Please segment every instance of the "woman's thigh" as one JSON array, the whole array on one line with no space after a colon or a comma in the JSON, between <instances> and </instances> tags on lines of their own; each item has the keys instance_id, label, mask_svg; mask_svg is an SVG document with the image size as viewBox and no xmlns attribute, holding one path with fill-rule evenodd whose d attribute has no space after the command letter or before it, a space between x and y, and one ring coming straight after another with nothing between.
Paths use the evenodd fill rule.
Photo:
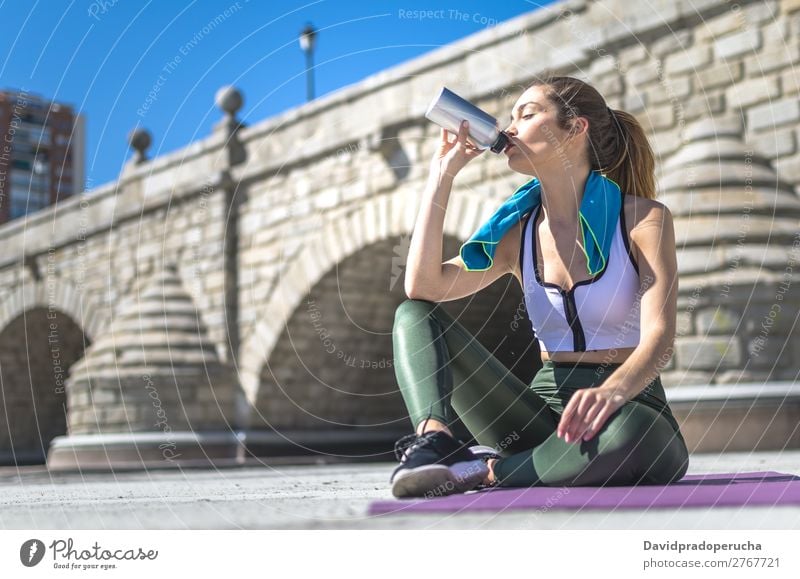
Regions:
<instances>
[{"instance_id":1,"label":"woman's thigh","mask_svg":"<svg viewBox=\"0 0 800 579\"><path fill-rule=\"evenodd\" d=\"M647 484L666 484L682 477L688 466L688 454L683 440L666 419L656 410L638 402L630 401L612 414L597 434L588 441L568 443L554 433L538 446L515 454L501 461L495 468L504 486L591 486Z\"/></svg>"},{"instance_id":2,"label":"woman's thigh","mask_svg":"<svg viewBox=\"0 0 800 579\"><path fill-rule=\"evenodd\" d=\"M444 339L450 358L449 367L452 374L453 388L450 401L452 408L466 427L479 443L494 447L501 454L508 454L540 444L556 429L556 418L545 400L518 378L468 331L441 308L437 308L434 314L441 325Z\"/></svg>"},{"instance_id":3,"label":"woman's thigh","mask_svg":"<svg viewBox=\"0 0 800 579\"><path fill-rule=\"evenodd\" d=\"M609 447L619 452L623 450L630 455L626 457L626 464L635 482L647 484L667 484L683 478L688 468L689 454L682 435L665 416L664 411L660 412L644 403L631 401L624 405L606 431Z\"/></svg>"}]
</instances>

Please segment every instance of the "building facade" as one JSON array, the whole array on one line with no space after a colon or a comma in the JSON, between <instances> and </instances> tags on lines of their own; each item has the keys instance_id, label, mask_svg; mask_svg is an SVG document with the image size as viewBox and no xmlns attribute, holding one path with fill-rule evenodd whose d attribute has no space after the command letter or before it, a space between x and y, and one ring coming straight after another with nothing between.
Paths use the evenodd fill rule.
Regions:
<instances>
[{"instance_id":1,"label":"building facade","mask_svg":"<svg viewBox=\"0 0 800 579\"><path fill-rule=\"evenodd\" d=\"M48 101L34 94L23 91L2 90L0 94L0 177L0 200L0 223L26 215L63 200L84 190L84 174L85 124L83 115L76 115L69 105Z\"/></svg>"}]
</instances>

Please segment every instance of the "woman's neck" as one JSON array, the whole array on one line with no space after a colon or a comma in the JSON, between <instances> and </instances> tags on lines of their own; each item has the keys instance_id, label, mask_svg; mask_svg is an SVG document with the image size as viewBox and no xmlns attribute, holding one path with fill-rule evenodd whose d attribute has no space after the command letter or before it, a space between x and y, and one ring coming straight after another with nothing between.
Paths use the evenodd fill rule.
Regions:
<instances>
[{"instance_id":1,"label":"woman's neck","mask_svg":"<svg viewBox=\"0 0 800 579\"><path fill-rule=\"evenodd\" d=\"M538 176L541 186L541 198L544 217L551 229L573 229L577 226L579 209L582 201L586 183L589 177L590 171L588 167L584 170L579 169L564 171L560 171L556 174Z\"/></svg>"}]
</instances>

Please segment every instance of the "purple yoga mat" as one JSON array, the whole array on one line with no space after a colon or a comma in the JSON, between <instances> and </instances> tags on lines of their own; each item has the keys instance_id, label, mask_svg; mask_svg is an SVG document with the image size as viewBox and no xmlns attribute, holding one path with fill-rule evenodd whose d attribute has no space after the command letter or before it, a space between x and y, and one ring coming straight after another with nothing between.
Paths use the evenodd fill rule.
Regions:
<instances>
[{"instance_id":1,"label":"purple yoga mat","mask_svg":"<svg viewBox=\"0 0 800 579\"><path fill-rule=\"evenodd\" d=\"M800 505L800 476L769 471L715 474L686 475L681 481L667 485L614 486L600 487L558 487L500 488L436 498L375 501L369 507L369 515L398 514L436 512L505 511L509 510L570 509L668 508L758 505Z\"/></svg>"}]
</instances>

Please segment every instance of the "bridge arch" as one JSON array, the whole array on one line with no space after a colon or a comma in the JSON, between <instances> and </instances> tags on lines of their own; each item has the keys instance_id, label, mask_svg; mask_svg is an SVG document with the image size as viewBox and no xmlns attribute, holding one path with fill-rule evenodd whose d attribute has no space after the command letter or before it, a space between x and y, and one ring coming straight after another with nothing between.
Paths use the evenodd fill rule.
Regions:
<instances>
[{"instance_id":1,"label":"bridge arch","mask_svg":"<svg viewBox=\"0 0 800 579\"><path fill-rule=\"evenodd\" d=\"M37 281L21 284L4 297L4 307L0 309L0 387L4 396L0 400L0 419L7 427L0 430L0 464L32 464L45 462L50 440L67 432L67 401L65 383L69 368L82 357L86 347L108 325L107 317L94 301L87 298L69 281L52 275Z\"/></svg>"},{"instance_id":2,"label":"bridge arch","mask_svg":"<svg viewBox=\"0 0 800 579\"><path fill-rule=\"evenodd\" d=\"M63 310L51 307L33 306L4 324L0 334L0 386L2 393L0 400L0 421L6 425L0 429L0 464L22 465L45 462L50 442L54 438L67 433L67 395L65 386L69 368L82 357L89 340L79 323Z\"/></svg>"},{"instance_id":3,"label":"bridge arch","mask_svg":"<svg viewBox=\"0 0 800 579\"><path fill-rule=\"evenodd\" d=\"M79 325L86 336L92 341L109 324L109 318L104 309L98 306L95 301L84 294L70 281L56 276L52 276L33 282L27 282L19 285L10 292L4 299L6 307L0 309L0 332L4 331L8 324L27 311L37 308L42 308L60 311L67 315Z\"/></svg>"},{"instance_id":4,"label":"bridge arch","mask_svg":"<svg viewBox=\"0 0 800 579\"><path fill-rule=\"evenodd\" d=\"M325 225L304 247L293 262L288 264L258 317L258 323L243 343L239 360L240 381L249 402L266 425L273 427L311 428L311 422L329 423L331 427L349 424L358 413L353 411L321 416L317 410L330 407L320 399L340 396L334 383L338 377L341 384L350 384L340 370L352 348L342 347L361 341L361 352L372 352L366 358L377 363L391 360L391 328L395 306L405 299L402 277L407 246L419 206L419 194L402 191L370 199L358 211ZM512 325L522 294L513 277L505 276L478 295L447 303L447 308L490 349L511 338L503 347L511 357L501 360L511 367L523 357L530 370L522 370L519 376L529 380L537 368L538 348L519 346L532 343L532 332L526 332L525 320ZM347 292L354 282L354 272L370 267L370 263L378 263L370 271L383 286L360 287L363 297L375 291L385 294L375 306L380 328L372 344L365 344L357 336L338 338L334 354L344 358L335 360L320 350L326 343L310 329L314 312L327 290L357 295L357 289ZM453 196L445 223L445 255L456 255L462 239L467 239L497 205L497 200L466 194ZM387 381L393 378L393 369L387 364L371 393L355 392L362 396L382 397L389 404L370 414L371 419L359 421L363 425L397 421L399 394ZM292 384L291 368L297 368L318 392L306 392L304 401L293 400L280 384ZM297 354L295 342L310 345L310 351L316 349L329 365L327 369L300 361L288 361L288 368L280 369L280 363ZM341 323L346 308L344 304L326 321L330 324ZM277 396L273 412L269 411L269 396ZM453 310L469 306L469 315L458 314ZM321 317L336 308L328 301ZM353 320L345 319L344 323L355 327ZM287 412L295 418L286 421ZM283 422L275 424L280 416Z\"/></svg>"}]
</instances>

